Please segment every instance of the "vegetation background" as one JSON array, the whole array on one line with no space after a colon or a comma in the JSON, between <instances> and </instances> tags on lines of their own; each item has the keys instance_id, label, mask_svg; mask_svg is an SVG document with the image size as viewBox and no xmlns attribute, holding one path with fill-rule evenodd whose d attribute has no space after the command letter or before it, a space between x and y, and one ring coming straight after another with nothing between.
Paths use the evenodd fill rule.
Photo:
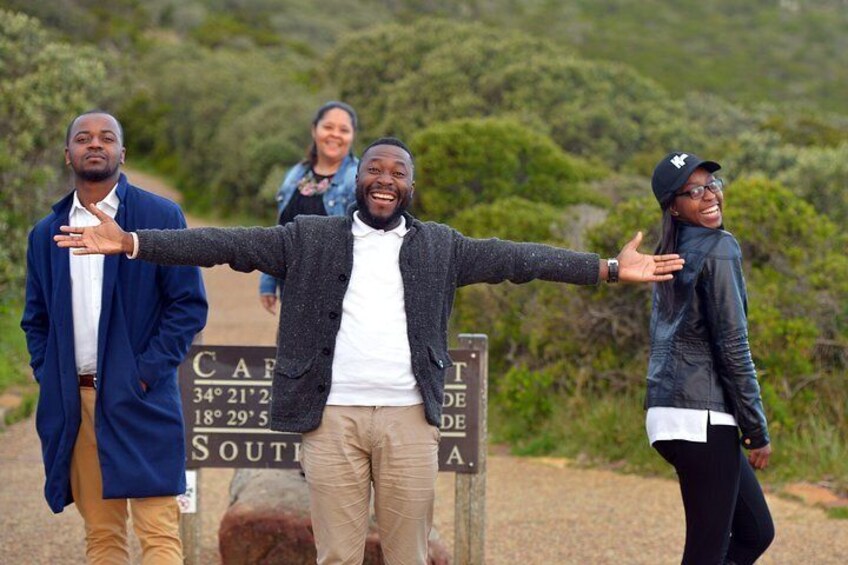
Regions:
<instances>
[{"instance_id":1,"label":"vegetation background","mask_svg":"<svg viewBox=\"0 0 848 565\"><path fill-rule=\"evenodd\" d=\"M37 391L30 382L20 321L27 230L69 186L61 169L64 129L75 113L95 107L107 108L123 121L131 161L171 178L193 212L253 223L273 222L273 196L286 168L302 157L314 108L327 99L343 99L357 108L362 122L357 147L380 135L395 134L409 141L417 158L418 217L448 222L469 235L543 241L613 255L638 228L646 230L645 250L656 242L659 212L649 193L649 174L658 157L677 147L721 161L728 181L726 225L742 242L749 290L751 338L775 445L774 463L763 477L774 485L796 479L822 482L845 494L848 490L848 101L848 1L618 0L116 0L107 4L91 0L1 0L0 5L0 345L0 390L22 390L28 400L12 418L27 415ZM647 473L671 473L647 445L643 431L642 390L647 357L650 288L582 289L534 283L466 288L459 295L452 329L489 333L492 350L492 418L496 438L521 453L566 455L584 463Z\"/></svg>"}]
</instances>

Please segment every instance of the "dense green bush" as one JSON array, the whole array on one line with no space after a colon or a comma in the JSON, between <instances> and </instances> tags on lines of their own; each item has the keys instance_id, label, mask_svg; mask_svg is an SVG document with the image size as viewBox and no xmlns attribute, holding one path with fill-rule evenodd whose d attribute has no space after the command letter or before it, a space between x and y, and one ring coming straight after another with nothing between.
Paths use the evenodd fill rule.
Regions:
<instances>
[{"instance_id":1,"label":"dense green bush","mask_svg":"<svg viewBox=\"0 0 848 565\"><path fill-rule=\"evenodd\" d=\"M448 222L466 235L479 238L492 237L516 241L551 242L569 245L577 248L581 247L584 233L587 227L598 223L606 216L605 209L591 205L575 205L562 208L542 202L535 202L516 196L511 196L488 203L479 204L466 208L457 210Z\"/></svg>"},{"instance_id":2,"label":"dense green bush","mask_svg":"<svg viewBox=\"0 0 848 565\"><path fill-rule=\"evenodd\" d=\"M231 46L242 49L249 49L254 46L278 46L282 41L281 37L266 25L259 24L242 21L233 14L211 14L205 18L203 22L191 31L191 37L200 44L209 47Z\"/></svg>"},{"instance_id":3,"label":"dense green bush","mask_svg":"<svg viewBox=\"0 0 848 565\"><path fill-rule=\"evenodd\" d=\"M137 0L112 0L108 5L86 0L74 0L34 2L30 0L4 0L3 5L8 9L25 13L39 20L41 24L62 34L65 41L70 42L96 43L105 46L125 48L140 40L144 31L149 28L152 23L149 10L152 4L160 4L170 0L148 0L144 2Z\"/></svg>"},{"instance_id":4,"label":"dense green bush","mask_svg":"<svg viewBox=\"0 0 848 565\"><path fill-rule=\"evenodd\" d=\"M796 162L777 177L795 193L813 205L818 212L828 216L839 225L848 227L848 141L834 147L806 147L798 152Z\"/></svg>"},{"instance_id":5,"label":"dense green bush","mask_svg":"<svg viewBox=\"0 0 848 565\"><path fill-rule=\"evenodd\" d=\"M824 108L845 112L848 107L844 93L848 84L848 67L845 63L846 45L843 31L848 23L848 13L842 0L812 0L805 2L741 2L737 0L718 0L668 3L664 0L577 0L572 2L503 2L495 18L500 22L573 47L584 57L622 62L662 83L677 97L693 90L710 92L737 103L754 103L766 100L801 103L813 108Z\"/></svg>"},{"instance_id":6,"label":"dense green bush","mask_svg":"<svg viewBox=\"0 0 848 565\"><path fill-rule=\"evenodd\" d=\"M645 174L653 164L646 164L669 147L720 147L754 122L739 109L714 97L692 94L676 100L654 82L624 66L575 58L569 49L519 33L505 33L478 25L460 24L445 20L423 20L408 26L386 25L352 35L343 40L327 59L325 74L336 77L342 97L354 104L364 116L367 131L409 137L422 128L445 120L491 116L509 116L555 141L562 149L613 170L633 168Z\"/></svg>"},{"instance_id":7,"label":"dense green bush","mask_svg":"<svg viewBox=\"0 0 848 565\"><path fill-rule=\"evenodd\" d=\"M509 415L508 425L504 427L504 439L511 441L521 440L529 435L536 434L545 423L552 413L554 400L551 394L551 389L554 379L551 374L529 371L525 366L511 367L498 381L493 400L499 405L499 409Z\"/></svg>"},{"instance_id":8,"label":"dense green bush","mask_svg":"<svg viewBox=\"0 0 848 565\"><path fill-rule=\"evenodd\" d=\"M778 401L792 404L784 421L777 417L776 425L791 428L797 416L816 417L845 424L848 396L844 376L848 360L848 237L843 226L833 223L780 184L762 179L739 181L729 189L726 222L738 237L748 266L749 301L752 349L764 382L774 389Z\"/></svg>"},{"instance_id":9,"label":"dense green bush","mask_svg":"<svg viewBox=\"0 0 848 565\"><path fill-rule=\"evenodd\" d=\"M740 134L728 147L728 157L722 160L723 169L720 175L726 178L742 174L753 175L759 173L769 178L776 178L791 167L797 159L799 148L793 145L784 143L780 136L776 133L768 130L762 131L753 130Z\"/></svg>"},{"instance_id":10,"label":"dense green bush","mask_svg":"<svg viewBox=\"0 0 848 565\"><path fill-rule=\"evenodd\" d=\"M325 63L324 74L332 78L340 93L341 97L355 106L367 131L373 136L388 134L405 135L417 130L423 123L417 116L398 120L393 116L388 116L387 109L390 102L388 89L406 77L418 73L424 64L429 53L440 46L456 47L472 38L477 37L487 40L493 45L516 38L511 34L505 35L497 30L488 29L481 25L459 25L443 20L426 20L414 26L382 25L345 37L328 56ZM427 122L441 121L449 116L430 115ZM451 93L443 92L445 103L455 104L449 100ZM464 97L472 94L463 92L460 96ZM449 117L469 117L455 114ZM420 113L418 108L408 110Z\"/></svg>"},{"instance_id":11,"label":"dense green bush","mask_svg":"<svg viewBox=\"0 0 848 565\"><path fill-rule=\"evenodd\" d=\"M759 127L763 130L777 134L784 143L803 146L833 147L848 142L848 116L830 113L817 113L809 109L798 108L794 105L785 105L778 108L767 105L759 105L757 109Z\"/></svg>"},{"instance_id":12,"label":"dense green bush","mask_svg":"<svg viewBox=\"0 0 848 565\"><path fill-rule=\"evenodd\" d=\"M586 181L601 176L601 171L567 155L548 138L512 120L490 118L462 120L434 125L418 133L412 138L411 147L416 160L416 183L423 189L417 194L416 211L424 218L442 221L454 214L476 204L493 202L498 199L516 196L528 201L543 202L556 208L580 202L602 204L602 199L581 186Z\"/></svg>"},{"instance_id":13,"label":"dense green bush","mask_svg":"<svg viewBox=\"0 0 848 565\"><path fill-rule=\"evenodd\" d=\"M766 128L762 131L744 133L729 145L729 156L725 164L727 170L752 175L758 174L781 182L794 193L813 205L818 212L828 216L839 225L848 225L848 174L848 141L832 146L803 146L785 143L777 133Z\"/></svg>"},{"instance_id":14,"label":"dense green bush","mask_svg":"<svg viewBox=\"0 0 848 565\"><path fill-rule=\"evenodd\" d=\"M302 158L309 139L309 121L314 111L328 96L310 90L304 74L309 64L284 50L277 52L213 50L183 45L166 45L149 53L135 71L138 75L135 90L126 96L122 111L128 136L128 152L148 156L157 166L177 179L186 196L186 203L190 208L228 214L235 213L266 214L273 209L273 201L257 197L273 165L290 165Z\"/></svg>"},{"instance_id":15,"label":"dense green bush","mask_svg":"<svg viewBox=\"0 0 848 565\"><path fill-rule=\"evenodd\" d=\"M26 236L28 229L37 218L48 213L50 204L67 188L58 181L64 144L65 128L76 113L90 108L103 92L106 76L103 58L92 47L74 47L57 41L33 19L23 15L0 10L0 131L0 230L4 242L0 249L0 300L10 291L17 296L24 275Z\"/></svg>"}]
</instances>

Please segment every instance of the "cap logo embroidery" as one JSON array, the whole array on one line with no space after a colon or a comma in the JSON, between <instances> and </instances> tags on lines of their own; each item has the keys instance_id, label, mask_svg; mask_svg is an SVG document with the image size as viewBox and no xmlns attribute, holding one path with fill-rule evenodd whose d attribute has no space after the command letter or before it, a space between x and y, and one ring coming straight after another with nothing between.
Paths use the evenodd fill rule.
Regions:
<instances>
[{"instance_id":1,"label":"cap logo embroidery","mask_svg":"<svg viewBox=\"0 0 848 565\"><path fill-rule=\"evenodd\" d=\"M670 163L679 169L685 166L685 161L687 157L688 159L688 154L684 153L677 155L670 160Z\"/></svg>"}]
</instances>

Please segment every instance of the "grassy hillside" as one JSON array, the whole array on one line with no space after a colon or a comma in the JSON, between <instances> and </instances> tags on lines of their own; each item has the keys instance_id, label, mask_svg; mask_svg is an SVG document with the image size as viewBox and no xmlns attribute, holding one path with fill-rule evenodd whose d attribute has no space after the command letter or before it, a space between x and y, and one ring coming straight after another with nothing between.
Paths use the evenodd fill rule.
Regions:
<instances>
[{"instance_id":1,"label":"grassy hillside","mask_svg":"<svg viewBox=\"0 0 848 565\"><path fill-rule=\"evenodd\" d=\"M578 0L567 2L517 2L515 21L519 27L572 46L584 57L622 62L662 84L677 96L694 89L714 93L732 101L749 105L770 102L801 104L811 108L847 113L848 106L848 37L844 32L848 24L848 3L836 0L775 0L754 2L741 0L644 0L636 2L625 0ZM495 21L507 23L499 14L492 14Z\"/></svg>"}]
</instances>

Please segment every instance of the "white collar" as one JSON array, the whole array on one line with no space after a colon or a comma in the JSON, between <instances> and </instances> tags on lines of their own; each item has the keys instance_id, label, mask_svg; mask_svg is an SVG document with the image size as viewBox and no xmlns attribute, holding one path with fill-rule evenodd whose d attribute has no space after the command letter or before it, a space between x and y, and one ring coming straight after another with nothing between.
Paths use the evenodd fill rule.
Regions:
<instances>
[{"instance_id":1,"label":"white collar","mask_svg":"<svg viewBox=\"0 0 848 565\"><path fill-rule=\"evenodd\" d=\"M353 232L354 237L366 237L372 234L376 233L381 235L390 233L402 238L405 236L408 231L405 217L401 216L401 222L394 228L390 230L382 230L376 229L366 224L360 217L357 210L353 215L352 234Z\"/></svg>"},{"instance_id":2,"label":"white collar","mask_svg":"<svg viewBox=\"0 0 848 565\"><path fill-rule=\"evenodd\" d=\"M116 184L106 196L99 202L97 204L100 209L101 204L109 207L112 211L117 212L120 202L117 193L117 188L118 184ZM73 201L71 211L73 214L76 210L89 212L81 203L78 196L78 190L75 190L73 194Z\"/></svg>"}]
</instances>

